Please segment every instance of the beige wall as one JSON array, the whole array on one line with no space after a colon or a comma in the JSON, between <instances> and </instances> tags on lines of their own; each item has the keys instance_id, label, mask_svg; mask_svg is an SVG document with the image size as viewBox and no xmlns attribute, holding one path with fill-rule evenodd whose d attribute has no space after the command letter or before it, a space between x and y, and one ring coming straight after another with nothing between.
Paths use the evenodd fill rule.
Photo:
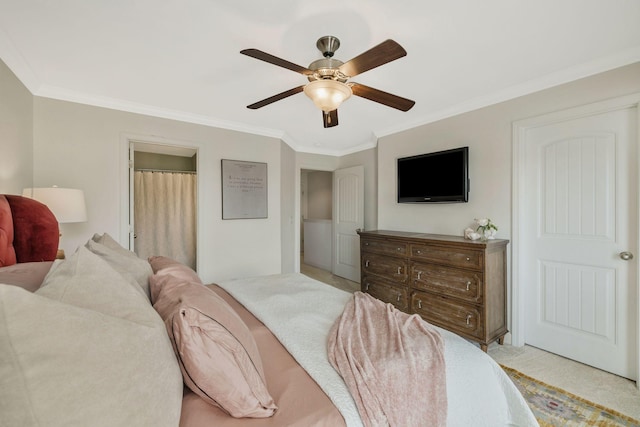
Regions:
<instances>
[{"instance_id":1,"label":"beige wall","mask_svg":"<svg viewBox=\"0 0 640 427\"><path fill-rule=\"evenodd\" d=\"M312 219L332 219L332 211L333 201L332 197L333 191L333 173L324 171L309 171L307 174L307 191L306 195L307 201L307 218Z\"/></svg>"},{"instance_id":2,"label":"beige wall","mask_svg":"<svg viewBox=\"0 0 640 427\"><path fill-rule=\"evenodd\" d=\"M295 151L282 141L280 145L281 161L281 176L280 180L281 190L281 236L282 252L281 269L281 273L290 273L296 271L296 259L299 264L299 258L295 243L296 235L294 228L296 212L295 179L297 172L295 168Z\"/></svg>"},{"instance_id":3,"label":"beige wall","mask_svg":"<svg viewBox=\"0 0 640 427\"><path fill-rule=\"evenodd\" d=\"M89 222L79 224L62 224L63 248L70 253L95 233L107 232L125 243L127 234L127 139L133 137L137 140L151 142L168 141L175 145L194 147L198 150L198 270L204 281L220 280L236 277L279 273L281 269L281 149L281 140L108 109L37 97L34 101L34 183L39 186L55 185L84 189L86 198ZM221 220L221 162L222 158L268 163L268 219Z\"/></svg>"},{"instance_id":4,"label":"beige wall","mask_svg":"<svg viewBox=\"0 0 640 427\"><path fill-rule=\"evenodd\" d=\"M21 194L23 188L32 186L33 180L33 122L32 118L33 104L33 98L31 94L1 60L0 62L0 194Z\"/></svg>"},{"instance_id":5,"label":"beige wall","mask_svg":"<svg viewBox=\"0 0 640 427\"><path fill-rule=\"evenodd\" d=\"M640 63L628 66L457 116L422 126L380 139L378 145L378 228L387 229L462 235L463 229L472 223L475 217L490 217L499 227L498 237L507 239L511 237L512 123L518 120L618 96L640 92ZM468 203L425 205L396 203L396 158L462 146L470 146L469 174L471 181L471 189Z\"/></svg>"}]
</instances>

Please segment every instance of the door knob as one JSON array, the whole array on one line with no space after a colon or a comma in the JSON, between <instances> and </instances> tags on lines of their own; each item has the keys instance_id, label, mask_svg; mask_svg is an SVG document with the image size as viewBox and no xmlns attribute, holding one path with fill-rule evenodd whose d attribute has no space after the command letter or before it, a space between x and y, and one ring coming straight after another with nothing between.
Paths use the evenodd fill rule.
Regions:
<instances>
[{"instance_id":1,"label":"door knob","mask_svg":"<svg viewBox=\"0 0 640 427\"><path fill-rule=\"evenodd\" d=\"M634 257L632 253L627 251L623 251L625 252L621 252L619 255L621 259L627 261L633 259L633 257Z\"/></svg>"}]
</instances>

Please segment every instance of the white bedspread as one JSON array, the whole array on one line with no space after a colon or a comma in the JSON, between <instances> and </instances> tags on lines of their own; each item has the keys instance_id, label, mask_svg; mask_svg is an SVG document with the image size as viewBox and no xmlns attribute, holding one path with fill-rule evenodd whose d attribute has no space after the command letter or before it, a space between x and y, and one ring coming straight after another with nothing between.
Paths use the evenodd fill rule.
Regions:
<instances>
[{"instance_id":1,"label":"white bedspread","mask_svg":"<svg viewBox=\"0 0 640 427\"><path fill-rule=\"evenodd\" d=\"M328 361L326 345L329 330L342 311L351 294L317 281L301 274L291 273L225 281L218 284L242 304L267 326L330 398L342 414L349 427L362 426L355 404L341 378ZM453 427L537 426L538 424L523 398L503 370L486 354L472 344L452 333L439 329L445 341L445 352L448 408L447 425Z\"/></svg>"}]
</instances>

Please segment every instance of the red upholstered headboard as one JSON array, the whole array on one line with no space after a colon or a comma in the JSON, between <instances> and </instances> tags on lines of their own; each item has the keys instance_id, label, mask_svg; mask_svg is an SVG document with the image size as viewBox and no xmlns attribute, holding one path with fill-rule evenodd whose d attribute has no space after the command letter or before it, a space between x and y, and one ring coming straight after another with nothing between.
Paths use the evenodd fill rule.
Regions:
<instances>
[{"instance_id":1,"label":"red upholstered headboard","mask_svg":"<svg viewBox=\"0 0 640 427\"><path fill-rule=\"evenodd\" d=\"M0 196L0 267L16 264L16 256L13 244L14 237L13 222L10 206L7 200L4 196Z\"/></svg>"},{"instance_id":2,"label":"red upholstered headboard","mask_svg":"<svg viewBox=\"0 0 640 427\"><path fill-rule=\"evenodd\" d=\"M51 261L55 259L59 242L59 230L56 218L46 205L32 199L15 195L0 195L0 266L5 266L23 262Z\"/></svg>"}]
</instances>

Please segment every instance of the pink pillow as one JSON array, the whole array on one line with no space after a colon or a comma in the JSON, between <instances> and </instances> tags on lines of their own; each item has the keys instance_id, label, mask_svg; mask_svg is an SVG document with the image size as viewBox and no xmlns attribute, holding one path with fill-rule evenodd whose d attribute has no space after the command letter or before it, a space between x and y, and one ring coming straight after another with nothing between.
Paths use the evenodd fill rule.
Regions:
<instances>
[{"instance_id":1,"label":"pink pillow","mask_svg":"<svg viewBox=\"0 0 640 427\"><path fill-rule=\"evenodd\" d=\"M186 282L190 282L202 284L201 280L195 271L189 267L173 259L163 256L151 256L147 259L154 273L159 276L168 275L174 276L175 278ZM152 304L158 298L158 294L160 290L160 286L150 287L151 300Z\"/></svg>"},{"instance_id":2,"label":"pink pillow","mask_svg":"<svg viewBox=\"0 0 640 427\"><path fill-rule=\"evenodd\" d=\"M34 292L39 289L54 262L52 261L45 261L41 262L18 263L10 266L0 268L0 283L10 285L21 287L30 292Z\"/></svg>"},{"instance_id":3,"label":"pink pillow","mask_svg":"<svg viewBox=\"0 0 640 427\"><path fill-rule=\"evenodd\" d=\"M153 275L150 279L151 294L158 296L153 302L155 308L165 322L166 327L180 366L185 384L195 393L208 402L219 407L234 417L264 418L272 416L277 408L267 389L261 360L256 343L248 328L233 309L220 297L200 283L190 282L171 275Z\"/></svg>"},{"instance_id":4,"label":"pink pillow","mask_svg":"<svg viewBox=\"0 0 640 427\"><path fill-rule=\"evenodd\" d=\"M202 281L194 270L178 261L172 259L164 256L152 256L147 259L152 268L154 274L164 275L166 274L170 274L178 278L181 278L185 280L202 284Z\"/></svg>"}]
</instances>

